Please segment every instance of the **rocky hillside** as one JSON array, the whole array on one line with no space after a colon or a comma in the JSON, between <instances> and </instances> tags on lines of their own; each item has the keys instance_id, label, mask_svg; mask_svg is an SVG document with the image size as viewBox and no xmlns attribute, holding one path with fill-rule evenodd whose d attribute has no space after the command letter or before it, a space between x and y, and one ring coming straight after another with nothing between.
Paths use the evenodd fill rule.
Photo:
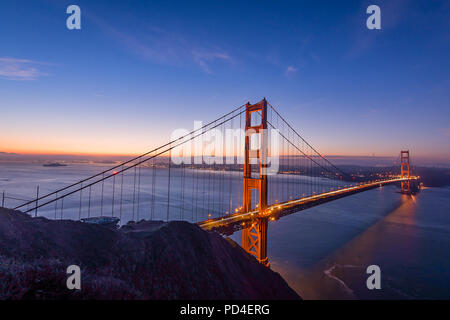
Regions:
<instances>
[{"instance_id":1,"label":"rocky hillside","mask_svg":"<svg viewBox=\"0 0 450 320\"><path fill-rule=\"evenodd\" d=\"M231 240L227 240L217 234L205 232L195 225L184 222L172 222L168 223L144 221L113 230L101 226L66 220L56 221L43 218L33 218L20 212L0 208L0 299L300 299L297 295L278 274L261 265ZM81 290L68 290L66 286L66 268L71 264L80 265L82 278Z\"/></svg>"}]
</instances>

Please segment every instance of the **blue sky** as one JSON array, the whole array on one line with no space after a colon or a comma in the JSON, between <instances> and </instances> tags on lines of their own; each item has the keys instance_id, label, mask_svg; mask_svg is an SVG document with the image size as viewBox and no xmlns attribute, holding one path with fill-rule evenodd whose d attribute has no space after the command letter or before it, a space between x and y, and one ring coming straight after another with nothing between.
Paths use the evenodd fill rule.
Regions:
<instances>
[{"instance_id":1,"label":"blue sky","mask_svg":"<svg viewBox=\"0 0 450 320\"><path fill-rule=\"evenodd\" d=\"M448 1L131 1L43 1L3 1L0 5L0 104L2 121L0 151L17 152L91 153L139 153L168 140L173 129L192 128L194 120L208 121L248 101L255 102L265 97L309 140L325 154L374 155L397 155L401 148L408 148L418 157L426 157L450 163L450 61L450 5ZM72 4L80 5L82 30L66 29L66 7ZM372 3L381 7L381 30L368 30L366 9Z\"/></svg>"}]
</instances>

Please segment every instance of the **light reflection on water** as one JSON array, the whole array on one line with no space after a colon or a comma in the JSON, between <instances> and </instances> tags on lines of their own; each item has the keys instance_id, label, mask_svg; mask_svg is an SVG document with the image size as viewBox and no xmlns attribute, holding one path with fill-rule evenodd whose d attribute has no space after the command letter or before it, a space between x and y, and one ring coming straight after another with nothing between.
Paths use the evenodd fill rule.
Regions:
<instances>
[{"instance_id":1,"label":"light reflection on water","mask_svg":"<svg viewBox=\"0 0 450 320\"><path fill-rule=\"evenodd\" d=\"M396 187L383 187L336 201L292 215L270 225L268 250L272 268L281 274L296 291L305 299L418 299L450 299L450 206L448 201L450 197L450 188L429 188L412 197L399 194ZM366 267L374 263L381 268L381 290L368 290L366 286Z\"/></svg>"},{"instance_id":2,"label":"light reflection on water","mask_svg":"<svg viewBox=\"0 0 450 320\"><path fill-rule=\"evenodd\" d=\"M338 200L285 217L269 224L268 252L272 269L280 273L304 299L346 299L361 298L365 299L380 298L388 299L431 298L450 298L450 188L428 188L413 197L400 195L396 186L386 186ZM49 192L97 172L105 167L84 165L58 168L45 168L40 164L0 164L0 192L4 190L11 196L32 199L35 195L36 185L41 185L41 192ZM158 174L160 179L156 186L157 204L155 219L166 219L166 198L165 170L161 169ZM368 276L365 271L369 264L379 265L382 273L381 290L369 291L364 284ZM208 211L201 201L204 194L200 194L197 200L200 210L194 214L192 207L195 201L186 194L185 220L198 220L207 217ZM151 186L143 184L141 204L141 218L149 219L148 198ZM124 220L131 219L131 180L126 182ZM64 204L73 209L72 218L78 218L78 198ZM180 217L179 204L174 201L171 205L171 219ZM233 187L233 206L237 205L239 197L239 188ZM52 218L55 210L49 207L39 213ZM241 233L236 233L231 237L240 243ZM228 209L228 201L222 198L224 211ZM236 174L232 177L238 185L240 175ZM142 177L149 178L151 173L145 172Z\"/></svg>"}]
</instances>

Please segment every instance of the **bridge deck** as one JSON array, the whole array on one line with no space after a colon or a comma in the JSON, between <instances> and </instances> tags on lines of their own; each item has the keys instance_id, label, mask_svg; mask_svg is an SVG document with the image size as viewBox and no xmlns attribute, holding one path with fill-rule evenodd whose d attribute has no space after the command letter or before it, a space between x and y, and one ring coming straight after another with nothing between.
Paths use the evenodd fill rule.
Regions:
<instances>
[{"instance_id":1,"label":"bridge deck","mask_svg":"<svg viewBox=\"0 0 450 320\"><path fill-rule=\"evenodd\" d=\"M419 177L411 177L409 178L396 178L371 182L327 192L319 194L270 205L262 216L272 220L277 220L282 217L323 203L329 202L340 198L386 185L409 180L417 180ZM215 230L222 234L229 235L250 225L255 218L260 217L259 209L245 213L240 212L226 216L207 220L197 223L200 227L206 230Z\"/></svg>"}]
</instances>

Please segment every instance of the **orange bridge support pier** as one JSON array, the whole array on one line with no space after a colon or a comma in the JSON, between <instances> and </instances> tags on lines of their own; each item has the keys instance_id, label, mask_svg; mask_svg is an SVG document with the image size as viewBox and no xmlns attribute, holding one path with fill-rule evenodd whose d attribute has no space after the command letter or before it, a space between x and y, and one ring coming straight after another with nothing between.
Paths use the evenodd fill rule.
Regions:
<instances>
[{"instance_id":1,"label":"orange bridge support pier","mask_svg":"<svg viewBox=\"0 0 450 320\"><path fill-rule=\"evenodd\" d=\"M257 192L259 200L257 206L259 211L259 215L253 219L251 226L242 230L242 247L249 253L255 256L260 263L269 266L267 254L267 243L268 217L263 217L267 207L268 192L266 171L267 167L267 101L264 99L256 104L247 103L246 110L245 137L244 165L243 184L243 212L250 212L252 209L252 193ZM251 148L252 136L256 134L259 139L259 147L256 151ZM259 164L259 172L252 172L252 159L257 159ZM259 117L252 117L252 114L259 114L261 119L260 124L252 124L252 120Z\"/></svg>"}]
</instances>

